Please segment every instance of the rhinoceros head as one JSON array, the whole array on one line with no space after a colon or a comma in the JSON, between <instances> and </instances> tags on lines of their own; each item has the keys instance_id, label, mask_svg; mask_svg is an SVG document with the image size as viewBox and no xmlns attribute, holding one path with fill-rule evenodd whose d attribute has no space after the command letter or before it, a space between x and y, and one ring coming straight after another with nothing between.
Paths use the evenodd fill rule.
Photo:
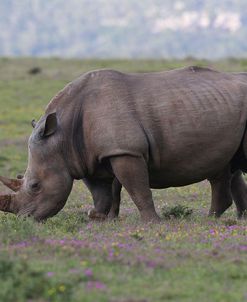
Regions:
<instances>
[{"instance_id":1,"label":"rhinoceros head","mask_svg":"<svg viewBox=\"0 0 247 302\"><path fill-rule=\"evenodd\" d=\"M63 208L71 190L73 181L68 171L65 158L62 151L63 141L62 132L58 125L56 113L52 113L42 117L35 127L29 139L29 143L28 166L23 179L9 179L4 177L0 177L0 181L16 192L12 194L0 195L0 210L17 214L18 215L25 215L32 216L37 220L42 220L54 215Z\"/></svg>"}]
</instances>

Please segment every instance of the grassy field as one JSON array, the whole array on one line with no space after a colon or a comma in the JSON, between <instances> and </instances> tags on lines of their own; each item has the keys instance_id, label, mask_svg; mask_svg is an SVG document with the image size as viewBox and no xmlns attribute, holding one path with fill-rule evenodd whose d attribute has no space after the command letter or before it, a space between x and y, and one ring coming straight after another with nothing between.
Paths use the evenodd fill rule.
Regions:
<instances>
[{"instance_id":1,"label":"grassy field","mask_svg":"<svg viewBox=\"0 0 247 302\"><path fill-rule=\"evenodd\" d=\"M120 219L115 222L98 223L89 221L85 213L92 205L92 199L88 191L80 181L76 181L66 206L58 215L42 224L36 223L31 219L17 218L10 214L0 213L0 301L63 301L84 302L88 301L133 302L170 301L230 302L247 301L247 228L246 221L237 221L234 207L227 211L220 220L206 218L210 203L209 184L205 182L181 188L172 188L165 190L154 190L153 195L157 209L164 221L159 225L145 225L141 223L135 207L124 191ZM41 59L15 59L1 58L0 63L0 175L14 176L25 171L27 160L27 139L31 132L30 122L33 118L38 119L52 96L67 83L85 71L101 68L113 68L124 71L143 72L168 69L195 64L230 71L247 71L247 60L230 60L214 62L186 60L182 61L129 61L117 60L113 61ZM41 72L32 74L33 67L39 67ZM0 185L0 192L7 191Z\"/></svg>"}]
</instances>

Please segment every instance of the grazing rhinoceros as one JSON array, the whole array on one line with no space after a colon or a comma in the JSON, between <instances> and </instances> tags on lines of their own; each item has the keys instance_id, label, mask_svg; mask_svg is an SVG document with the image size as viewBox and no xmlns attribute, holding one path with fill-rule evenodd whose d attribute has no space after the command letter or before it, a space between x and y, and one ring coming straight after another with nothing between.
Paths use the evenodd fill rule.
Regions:
<instances>
[{"instance_id":1,"label":"grazing rhinoceros","mask_svg":"<svg viewBox=\"0 0 247 302\"><path fill-rule=\"evenodd\" d=\"M121 185L125 187L140 212L142 219L146 221L160 220L155 210L150 188L166 188L172 186L183 186L209 179L212 189L212 202L210 213L219 216L231 205L233 197L240 217L247 211L247 188L243 180L241 170L245 171L247 167L246 159L247 145L245 134L247 118L247 74L232 74L219 72L206 68L190 67L173 71L142 74L126 74L111 70L103 70L86 73L68 85L51 100L44 115L36 124L29 140L29 154L28 167L23 179L16 180L0 179L17 193L0 196L0 209L12 213L30 215L39 220L52 216L62 209L70 193L74 179L83 179L92 193L94 199L95 209L92 216L104 217L110 212L111 217L118 215Z\"/></svg>"}]
</instances>

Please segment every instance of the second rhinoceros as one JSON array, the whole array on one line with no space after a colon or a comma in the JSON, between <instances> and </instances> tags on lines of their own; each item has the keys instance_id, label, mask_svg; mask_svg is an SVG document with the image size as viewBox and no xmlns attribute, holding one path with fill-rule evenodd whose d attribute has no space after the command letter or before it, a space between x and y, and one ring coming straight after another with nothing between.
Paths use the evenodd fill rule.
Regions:
<instances>
[{"instance_id":1,"label":"second rhinoceros","mask_svg":"<svg viewBox=\"0 0 247 302\"><path fill-rule=\"evenodd\" d=\"M247 118L247 75L243 73L224 73L205 68L189 67L182 69L164 72L140 74L127 74L112 70L102 70L89 72L70 83L50 101L43 116L35 126L29 140L29 153L28 166L23 179L12 181L6 178L0 179L17 193L0 195L0 209L4 211L31 216L38 220L46 219L62 209L70 193L74 179L83 179L93 194L95 208L94 213L105 216L110 213L111 218L118 214L121 186L125 187L138 209L143 220L148 221L160 220L155 210L150 188L166 188L172 186L182 186L208 179L212 189L212 201L210 213L219 216L231 205L234 198L239 217L247 211L247 189L242 177L241 171L246 171L247 138L245 133Z\"/></svg>"}]
</instances>

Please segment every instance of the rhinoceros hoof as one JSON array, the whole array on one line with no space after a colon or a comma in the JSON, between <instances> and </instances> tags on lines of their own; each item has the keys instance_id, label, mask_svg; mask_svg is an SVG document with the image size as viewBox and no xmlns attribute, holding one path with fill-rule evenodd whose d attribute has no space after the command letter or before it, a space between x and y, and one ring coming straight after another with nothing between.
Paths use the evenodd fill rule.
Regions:
<instances>
[{"instance_id":1,"label":"rhinoceros hoof","mask_svg":"<svg viewBox=\"0 0 247 302\"><path fill-rule=\"evenodd\" d=\"M95 209L90 209L88 212L88 216L90 219L99 220L105 220L107 217L108 216L102 213L97 212Z\"/></svg>"},{"instance_id":2,"label":"rhinoceros hoof","mask_svg":"<svg viewBox=\"0 0 247 302\"><path fill-rule=\"evenodd\" d=\"M119 219L118 215L114 213L112 213L110 212L107 217L108 221L109 219L110 221Z\"/></svg>"}]
</instances>

